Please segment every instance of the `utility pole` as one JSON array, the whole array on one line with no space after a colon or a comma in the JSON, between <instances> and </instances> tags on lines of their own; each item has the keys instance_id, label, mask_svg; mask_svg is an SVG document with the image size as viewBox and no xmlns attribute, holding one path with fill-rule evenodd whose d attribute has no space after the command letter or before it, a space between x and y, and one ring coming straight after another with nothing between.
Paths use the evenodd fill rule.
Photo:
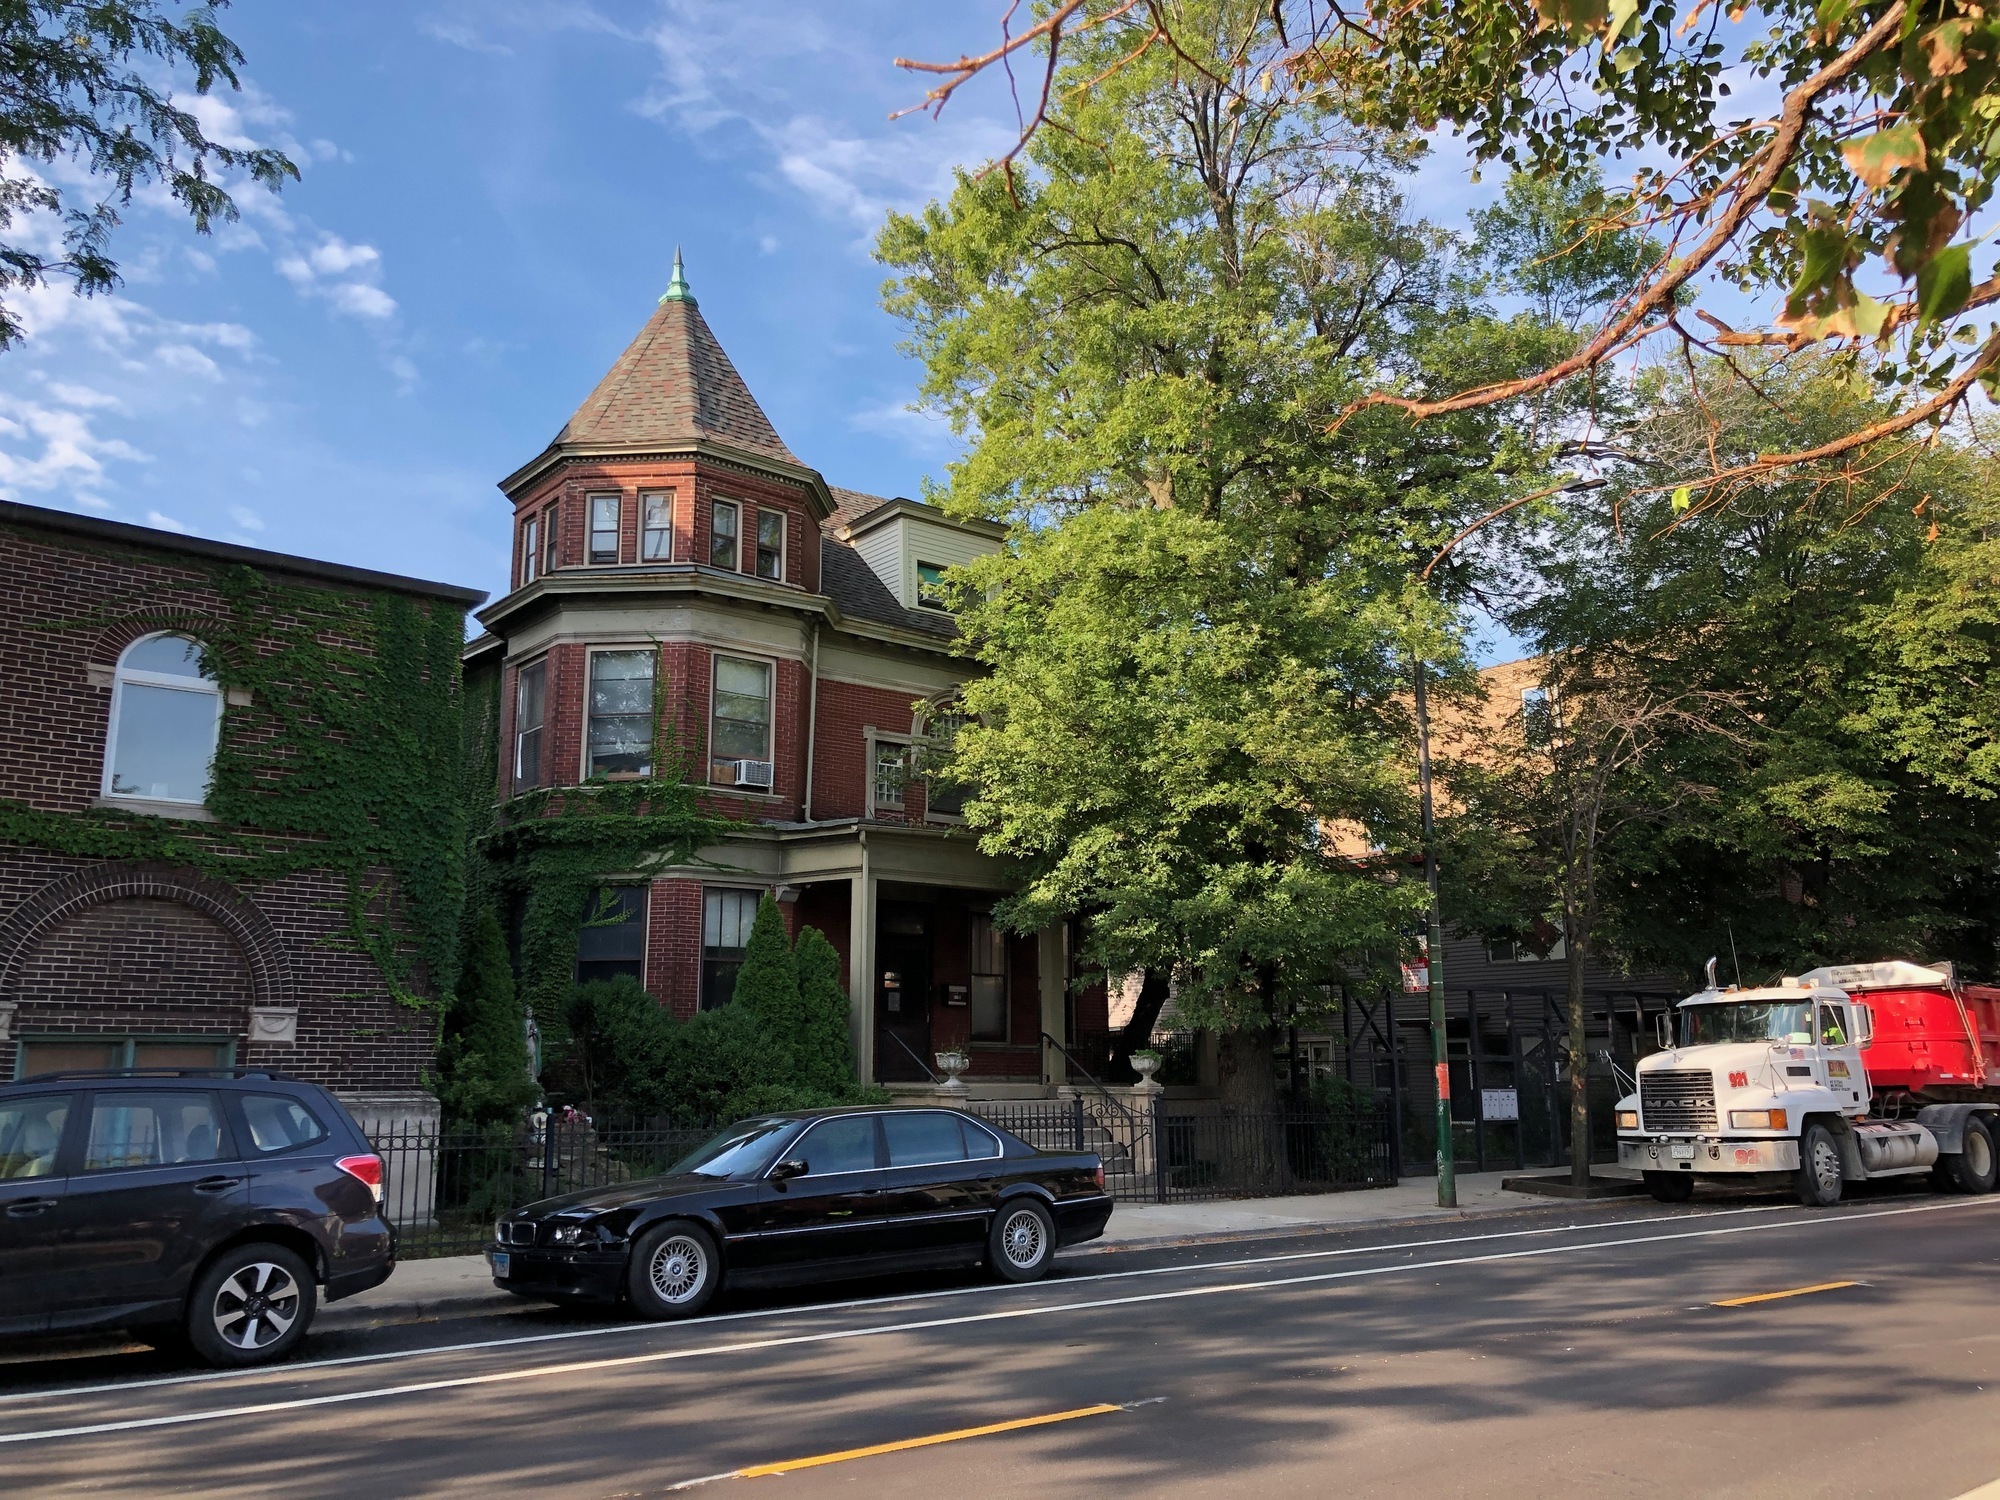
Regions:
<instances>
[{"instance_id":1,"label":"utility pole","mask_svg":"<svg viewBox=\"0 0 2000 1500\"><path fill-rule=\"evenodd\" d=\"M1457 1208L1442 963L1443 943L1434 830L1434 815L1427 692L1427 663L1419 658L1415 671L1415 701L1418 737L1419 773L1425 882L1428 896L1427 969L1433 1058L1436 1082L1436 1151L1437 1201L1440 1208Z\"/></svg>"}]
</instances>

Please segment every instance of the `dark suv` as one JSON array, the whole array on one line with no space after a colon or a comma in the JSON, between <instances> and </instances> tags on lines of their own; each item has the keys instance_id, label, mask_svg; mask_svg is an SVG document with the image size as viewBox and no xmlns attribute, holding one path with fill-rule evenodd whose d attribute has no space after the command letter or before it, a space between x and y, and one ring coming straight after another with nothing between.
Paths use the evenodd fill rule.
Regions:
<instances>
[{"instance_id":1,"label":"dark suv","mask_svg":"<svg viewBox=\"0 0 2000 1500\"><path fill-rule=\"evenodd\" d=\"M395 1236L382 1211L383 1163L345 1109L325 1088L281 1074L239 1069L61 1073L0 1086L0 1335L118 1326L156 1344L181 1346L213 1366L244 1366L283 1357L304 1338L321 1294L328 1302L379 1285L394 1269Z\"/></svg>"}]
</instances>

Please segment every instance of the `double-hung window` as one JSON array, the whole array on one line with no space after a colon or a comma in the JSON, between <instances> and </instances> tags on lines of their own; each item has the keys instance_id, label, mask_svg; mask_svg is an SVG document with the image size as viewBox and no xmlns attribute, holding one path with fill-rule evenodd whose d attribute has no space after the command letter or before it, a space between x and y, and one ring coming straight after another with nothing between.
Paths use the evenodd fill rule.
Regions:
<instances>
[{"instance_id":1,"label":"double-hung window","mask_svg":"<svg viewBox=\"0 0 2000 1500\"><path fill-rule=\"evenodd\" d=\"M223 696L217 683L203 673L203 649L194 639L163 633L134 642L119 659L114 679L109 741L101 788L104 795L198 805L206 800L223 708Z\"/></svg>"},{"instance_id":2,"label":"double-hung window","mask_svg":"<svg viewBox=\"0 0 2000 1500\"><path fill-rule=\"evenodd\" d=\"M588 561L594 565L615 564L619 561L620 545L621 495L615 494L594 494L588 497L589 515Z\"/></svg>"},{"instance_id":3,"label":"double-hung window","mask_svg":"<svg viewBox=\"0 0 2000 1500\"><path fill-rule=\"evenodd\" d=\"M520 564L520 582L522 586L532 583L536 577L540 553L539 543L540 533L538 517L530 516L523 525Z\"/></svg>"},{"instance_id":4,"label":"double-hung window","mask_svg":"<svg viewBox=\"0 0 2000 1500\"><path fill-rule=\"evenodd\" d=\"M602 981L626 976L643 981L646 922L646 888L634 885L598 888L587 900L583 925L579 933L575 978L580 983Z\"/></svg>"},{"instance_id":5,"label":"double-hung window","mask_svg":"<svg viewBox=\"0 0 2000 1500\"><path fill-rule=\"evenodd\" d=\"M766 662L717 655L714 659L714 688L710 741L711 783L733 786L743 784L736 765L738 761L771 762L772 666Z\"/></svg>"},{"instance_id":6,"label":"double-hung window","mask_svg":"<svg viewBox=\"0 0 2000 1500\"><path fill-rule=\"evenodd\" d=\"M666 562L671 560L672 546L673 492L643 493L640 499L642 517L641 560L645 562Z\"/></svg>"},{"instance_id":7,"label":"double-hung window","mask_svg":"<svg viewBox=\"0 0 2000 1500\"><path fill-rule=\"evenodd\" d=\"M967 792L965 788L949 779L939 768L948 764L957 733L965 722L965 715L954 712L934 714L928 726L929 744L924 755L927 767L926 790L926 816L962 817Z\"/></svg>"},{"instance_id":8,"label":"double-hung window","mask_svg":"<svg viewBox=\"0 0 2000 1500\"><path fill-rule=\"evenodd\" d=\"M654 651L650 649L594 651L590 656L586 776L649 776L652 771L651 754L654 735Z\"/></svg>"},{"instance_id":9,"label":"double-hung window","mask_svg":"<svg viewBox=\"0 0 2000 1500\"><path fill-rule=\"evenodd\" d=\"M518 676L515 723L514 786L518 790L542 784L541 747L545 714L546 661L538 661L521 669Z\"/></svg>"},{"instance_id":10,"label":"double-hung window","mask_svg":"<svg viewBox=\"0 0 2000 1500\"><path fill-rule=\"evenodd\" d=\"M704 1011L730 1004L759 902L759 892L724 888L705 888L700 1006Z\"/></svg>"},{"instance_id":11,"label":"double-hung window","mask_svg":"<svg viewBox=\"0 0 2000 1500\"><path fill-rule=\"evenodd\" d=\"M544 535L544 559L541 571L546 575L555 571L558 564L558 504L553 503L543 511L542 527Z\"/></svg>"},{"instance_id":12,"label":"double-hung window","mask_svg":"<svg viewBox=\"0 0 2000 1500\"><path fill-rule=\"evenodd\" d=\"M739 569L740 510L736 502L717 500L711 505L711 526L709 564L716 568L734 571Z\"/></svg>"},{"instance_id":13,"label":"double-hung window","mask_svg":"<svg viewBox=\"0 0 2000 1500\"><path fill-rule=\"evenodd\" d=\"M975 914L972 918L970 993L970 1033L973 1040L1005 1042L1008 1036L1008 1015L1006 969L1006 936L988 914Z\"/></svg>"},{"instance_id":14,"label":"double-hung window","mask_svg":"<svg viewBox=\"0 0 2000 1500\"><path fill-rule=\"evenodd\" d=\"M755 567L755 574L758 578L782 582L784 574L784 547L786 527L786 516L782 511L759 509L757 516L757 533Z\"/></svg>"},{"instance_id":15,"label":"double-hung window","mask_svg":"<svg viewBox=\"0 0 2000 1500\"><path fill-rule=\"evenodd\" d=\"M903 807L909 755L908 748L903 744L879 743L875 745L873 775L873 802L877 810L898 810Z\"/></svg>"}]
</instances>

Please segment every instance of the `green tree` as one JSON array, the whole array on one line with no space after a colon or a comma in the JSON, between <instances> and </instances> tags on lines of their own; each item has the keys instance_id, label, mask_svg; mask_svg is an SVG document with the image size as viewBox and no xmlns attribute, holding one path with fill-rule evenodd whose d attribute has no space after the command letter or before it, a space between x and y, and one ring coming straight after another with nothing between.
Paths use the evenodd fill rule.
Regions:
<instances>
[{"instance_id":1,"label":"green tree","mask_svg":"<svg viewBox=\"0 0 2000 1500\"><path fill-rule=\"evenodd\" d=\"M678 1075L672 1064L676 1053L675 1020L635 978L621 976L613 979L573 984L549 1016L538 1012L547 1054L544 1077L558 1096L566 1095L581 1103L587 1112L658 1112L672 1101L666 1085Z\"/></svg>"},{"instance_id":2,"label":"green tree","mask_svg":"<svg viewBox=\"0 0 2000 1500\"><path fill-rule=\"evenodd\" d=\"M886 224L877 252L897 273L886 295L926 365L924 397L970 439L943 498L952 508L1016 521L1009 549L967 571L958 600L966 646L989 670L967 688L951 766L987 850L1020 862L1029 883L1000 914L1018 929L1081 915L1092 963L1182 975L1181 1016L1223 1032L1224 1091L1248 1110L1273 1106L1272 1031L1293 1006L1324 1007L1326 980L1395 952L1421 892L1335 852L1323 835L1335 823L1402 852L1412 843L1404 686L1417 656L1449 673L1464 666L1457 612L1475 562L1454 553L1425 586L1413 575L1471 517L1548 482L1550 463L1568 451L1562 410L1485 410L1415 429L1395 412L1341 413L1376 384L1443 393L1538 366L1573 336L1531 315L1500 319L1478 301L1478 266L1461 240L1409 214L1395 180L1411 156L1404 143L1256 80L1276 37L1266 7L1218 0L1180 7L1182 53L1147 52L1118 68L1122 40L1107 30L1066 56L1055 122L1030 143L1028 171L961 178L949 200Z\"/></svg>"},{"instance_id":3,"label":"green tree","mask_svg":"<svg viewBox=\"0 0 2000 1500\"><path fill-rule=\"evenodd\" d=\"M485 1125L513 1120L537 1096L537 1085L529 1075L523 1008L517 997L509 956L497 916L490 906L482 906L469 924L457 992L445 1017L438 1063L440 1098L446 1118L454 1123Z\"/></svg>"},{"instance_id":4,"label":"green tree","mask_svg":"<svg viewBox=\"0 0 2000 1500\"><path fill-rule=\"evenodd\" d=\"M177 102L168 75L184 71L195 95L206 96L221 82L238 89L242 52L217 26L217 12L228 0L176 5L169 0L14 0L0 8L0 217L0 232L45 214L61 224L60 251L40 249L39 236L0 239L0 290L36 288L53 278L69 278L83 295L114 290L120 278L107 246L134 191L156 183L187 212L198 233L239 217L233 198L213 173L236 170L271 192L299 176L297 166L276 149L235 147L209 138L196 114ZM36 168L60 162L83 161L104 195L81 203ZM0 349L22 337L15 310L0 302Z\"/></svg>"},{"instance_id":5,"label":"green tree","mask_svg":"<svg viewBox=\"0 0 2000 1500\"><path fill-rule=\"evenodd\" d=\"M1744 456L1730 467L1697 453L1691 485L1719 502L1743 479L1845 453L1960 412L1975 385L2000 394L2000 327L1968 316L2000 299L2000 283L1979 227L2000 175L1992 128L2000 107L2000 14L1973 0L1773 0L1757 6L1642 4L1637 0L1374 0L1332 9L1311 0L1274 0L1237 13L1230 40L1256 67L1228 83L1215 117L1241 119L1262 99L1292 89L1388 129L1456 133L1479 165L1501 162L1549 183L1623 153L1644 153L1630 184L1604 201L1603 229L1653 229L1674 248L1640 265L1590 335L1542 367L1434 399L1384 387L1369 398L1429 419L1600 379L1636 343L1659 334L1695 340L1675 308L1701 283L1768 298L1761 327L1738 331L1703 311L1719 347L1796 349L1827 339L1900 399L1868 427ZM1063 58L1111 53L1118 65L1068 76L1070 86L1106 88L1147 56L1209 57L1214 7L1191 0L1051 0L1033 24L956 63L905 63L942 79L925 101L939 110L970 77L1039 47L1048 61L1042 107L1025 114L1023 147L1046 131ZM1729 96L1747 78L1776 104L1744 112Z\"/></svg>"},{"instance_id":6,"label":"green tree","mask_svg":"<svg viewBox=\"0 0 2000 1500\"><path fill-rule=\"evenodd\" d=\"M803 1081L828 1093L854 1090L856 1074L850 1029L850 1002L840 982L841 962L838 951L817 927L803 926L793 950L802 1021L795 1048Z\"/></svg>"},{"instance_id":7,"label":"green tree","mask_svg":"<svg viewBox=\"0 0 2000 1500\"><path fill-rule=\"evenodd\" d=\"M759 902L732 994L733 1004L749 1012L766 1034L789 1046L802 1030L803 1016L798 979L782 914L776 900L767 892Z\"/></svg>"}]
</instances>

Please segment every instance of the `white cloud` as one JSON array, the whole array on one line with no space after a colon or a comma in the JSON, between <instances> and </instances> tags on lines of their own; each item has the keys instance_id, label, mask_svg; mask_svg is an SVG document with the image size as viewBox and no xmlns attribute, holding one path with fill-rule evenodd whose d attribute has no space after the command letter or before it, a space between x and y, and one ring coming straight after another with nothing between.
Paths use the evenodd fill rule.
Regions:
<instances>
[{"instance_id":1,"label":"white cloud","mask_svg":"<svg viewBox=\"0 0 2000 1500\"><path fill-rule=\"evenodd\" d=\"M260 532L264 530L266 524L260 515L246 507L238 505L231 507L229 514L233 522L239 527L247 531Z\"/></svg>"},{"instance_id":2,"label":"white cloud","mask_svg":"<svg viewBox=\"0 0 2000 1500\"><path fill-rule=\"evenodd\" d=\"M326 289L325 294L336 310L358 317L370 319L388 319L398 311L396 301L376 287L357 282L337 284Z\"/></svg>"},{"instance_id":3,"label":"white cloud","mask_svg":"<svg viewBox=\"0 0 2000 1500\"><path fill-rule=\"evenodd\" d=\"M156 510L149 510L146 516L147 524L160 529L187 535L189 529L185 524Z\"/></svg>"},{"instance_id":4,"label":"white cloud","mask_svg":"<svg viewBox=\"0 0 2000 1500\"><path fill-rule=\"evenodd\" d=\"M92 417L71 407L53 407L22 398L0 395L0 497L18 499L23 492L45 493L61 489L94 490L105 478L106 460L145 462L148 456L121 439L102 437L92 430Z\"/></svg>"},{"instance_id":5,"label":"white cloud","mask_svg":"<svg viewBox=\"0 0 2000 1500\"><path fill-rule=\"evenodd\" d=\"M350 244L333 235L328 235L319 246L311 251L310 257L313 270L324 276L340 276L352 271L364 271L372 274L379 268L381 256L374 246Z\"/></svg>"},{"instance_id":6,"label":"white cloud","mask_svg":"<svg viewBox=\"0 0 2000 1500\"><path fill-rule=\"evenodd\" d=\"M50 382L49 391L56 399L69 406L88 408L116 408L121 404L117 396L85 386L59 380Z\"/></svg>"},{"instance_id":7,"label":"white cloud","mask_svg":"<svg viewBox=\"0 0 2000 1500\"><path fill-rule=\"evenodd\" d=\"M213 380L221 379L221 371L216 362L205 353L185 343L162 344L155 350L154 357L157 362L168 369Z\"/></svg>"},{"instance_id":8,"label":"white cloud","mask_svg":"<svg viewBox=\"0 0 2000 1500\"><path fill-rule=\"evenodd\" d=\"M499 56L513 56L513 49L482 35L471 24L434 18L426 18L418 23L418 30L433 39L470 52Z\"/></svg>"},{"instance_id":9,"label":"white cloud","mask_svg":"<svg viewBox=\"0 0 2000 1500\"><path fill-rule=\"evenodd\" d=\"M336 235L325 234L317 245L281 256L275 263L276 269L304 295L320 297L337 311L367 320L385 320L395 315L398 303L376 284L382 268L382 255L373 245L349 243Z\"/></svg>"},{"instance_id":10,"label":"white cloud","mask_svg":"<svg viewBox=\"0 0 2000 1500\"><path fill-rule=\"evenodd\" d=\"M760 237L759 242L760 251L766 255L775 254L780 248L780 240L774 235L767 234Z\"/></svg>"}]
</instances>

